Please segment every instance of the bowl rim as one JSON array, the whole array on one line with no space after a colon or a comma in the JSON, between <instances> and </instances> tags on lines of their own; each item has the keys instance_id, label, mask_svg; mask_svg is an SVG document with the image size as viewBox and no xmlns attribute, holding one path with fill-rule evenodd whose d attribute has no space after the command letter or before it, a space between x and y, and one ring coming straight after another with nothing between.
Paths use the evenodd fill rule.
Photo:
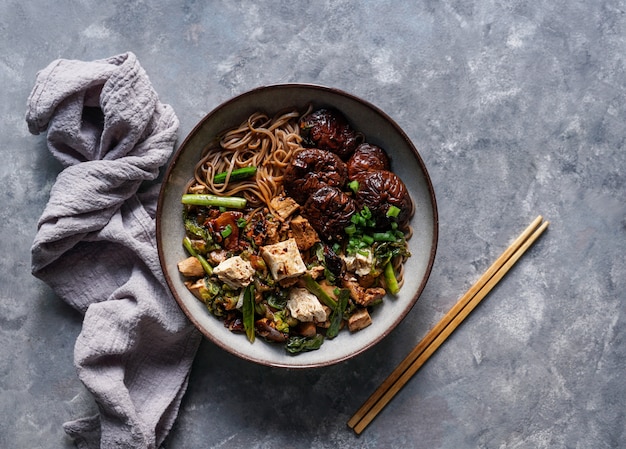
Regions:
<instances>
[{"instance_id":1,"label":"bowl rim","mask_svg":"<svg viewBox=\"0 0 626 449\"><path fill-rule=\"evenodd\" d=\"M439 228L438 210L434 188L430 175L420 153L403 129L385 112L377 106L362 98L338 88L312 83L278 83L258 86L235 95L222 102L203 116L185 137L168 161L159 190L155 217L157 250L160 266L169 291L186 317L203 336L219 347L243 360L270 367L293 369L316 368L330 366L354 358L380 343L385 338L400 324L413 308L423 291L431 274L437 251ZM400 135L412 152L423 174L431 205L431 212L433 217L431 247L423 278L403 313L398 314L395 320L368 345L344 356L308 364L290 364L271 361L260 358L255 358L240 352L235 348L222 342L211 333L207 332L187 307L183 299L178 295L171 276L166 267L164 249L160 238L162 230L161 221L165 191L172 172L175 168L176 162L188 144L202 128L204 124L223 109L236 102L262 91L276 89L302 89L302 88L323 91L340 96L361 104L378 114L393 127L396 132Z\"/></svg>"}]
</instances>

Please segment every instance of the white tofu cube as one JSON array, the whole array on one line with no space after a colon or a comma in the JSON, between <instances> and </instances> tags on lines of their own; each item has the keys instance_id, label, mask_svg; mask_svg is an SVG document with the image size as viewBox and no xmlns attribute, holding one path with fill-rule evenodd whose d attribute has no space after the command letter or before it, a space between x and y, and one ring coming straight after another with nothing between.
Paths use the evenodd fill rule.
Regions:
<instances>
[{"instance_id":1,"label":"white tofu cube","mask_svg":"<svg viewBox=\"0 0 626 449\"><path fill-rule=\"evenodd\" d=\"M364 276L368 275L371 271L373 266L373 256L372 251L366 249L367 255L364 255L358 252L354 255L346 256L342 256L343 260L345 261L347 270L355 273L360 276Z\"/></svg>"},{"instance_id":2,"label":"white tofu cube","mask_svg":"<svg viewBox=\"0 0 626 449\"><path fill-rule=\"evenodd\" d=\"M234 256L223 261L213 269L213 273L223 282L235 289L246 287L248 285L252 282L255 271L251 264L239 256Z\"/></svg>"},{"instance_id":3,"label":"white tofu cube","mask_svg":"<svg viewBox=\"0 0 626 449\"><path fill-rule=\"evenodd\" d=\"M261 247L260 252L261 255L269 267L273 278L278 281L303 275L307 270L297 246L296 240L293 238L274 244Z\"/></svg>"},{"instance_id":4,"label":"white tofu cube","mask_svg":"<svg viewBox=\"0 0 626 449\"><path fill-rule=\"evenodd\" d=\"M293 317L302 322L325 322L327 319L327 315L326 311L316 296L303 288L292 288L289 293L289 297L287 303L287 307Z\"/></svg>"}]
</instances>

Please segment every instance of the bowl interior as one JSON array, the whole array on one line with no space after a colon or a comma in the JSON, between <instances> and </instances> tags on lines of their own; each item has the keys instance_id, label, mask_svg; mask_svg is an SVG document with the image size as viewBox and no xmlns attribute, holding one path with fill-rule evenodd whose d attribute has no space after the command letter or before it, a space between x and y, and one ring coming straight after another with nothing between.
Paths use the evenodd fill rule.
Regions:
<instances>
[{"instance_id":1,"label":"bowl interior","mask_svg":"<svg viewBox=\"0 0 626 449\"><path fill-rule=\"evenodd\" d=\"M160 261L167 281L176 300L184 312L206 337L224 349L242 358L268 366L300 368L330 365L347 359L363 352L387 335L409 312L421 294L431 270L436 251L438 227L435 195L424 163L405 133L381 110L365 101L335 89L312 85L288 84L257 88L226 102L207 115L193 130L180 146L167 169L159 200L157 215L157 238ZM209 314L204 305L187 290L177 269L177 263L187 257L181 243L185 232L181 217L182 208L180 199L206 144L224 129L238 125L252 113L261 110L269 114L295 107L303 112L309 103L315 108L332 106L343 112L354 128L364 133L368 142L384 148L391 157L393 171L403 179L416 205L415 215L410 222L415 232L409 242L411 256L405 265L405 283L397 297L386 297L383 305L374 309L371 326L354 333L343 331L333 340L326 340L319 350L290 356L281 345L269 344L258 340L251 345L243 335L233 333L226 329L221 321Z\"/></svg>"}]
</instances>

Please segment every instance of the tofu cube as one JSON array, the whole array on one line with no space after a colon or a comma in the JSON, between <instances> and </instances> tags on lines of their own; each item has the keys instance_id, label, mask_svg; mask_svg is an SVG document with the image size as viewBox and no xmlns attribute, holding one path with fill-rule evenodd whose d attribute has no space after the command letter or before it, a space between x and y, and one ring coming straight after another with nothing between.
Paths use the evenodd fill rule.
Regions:
<instances>
[{"instance_id":1,"label":"tofu cube","mask_svg":"<svg viewBox=\"0 0 626 449\"><path fill-rule=\"evenodd\" d=\"M246 287L248 285L252 282L255 271L250 263L239 256L234 256L223 261L213 269L213 273L223 282L235 289Z\"/></svg>"},{"instance_id":2,"label":"tofu cube","mask_svg":"<svg viewBox=\"0 0 626 449\"><path fill-rule=\"evenodd\" d=\"M348 327L351 332L355 332L364 328L371 325L372 321L371 317L366 309L360 309L349 317L348 322Z\"/></svg>"},{"instance_id":3,"label":"tofu cube","mask_svg":"<svg viewBox=\"0 0 626 449\"><path fill-rule=\"evenodd\" d=\"M186 277L197 277L204 276L205 272L199 260L195 257L191 256L177 264L179 272Z\"/></svg>"},{"instance_id":4,"label":"tofu cube","mask_svg":"<svg viewBox=\"0 0 626 449\"><path fill-rule=\"evenodd\" d=\"M287 303L287 307L293 317L302 322L314 322L319 323L327 321L327 312L316 296L303 288L292 288L289 293L289 297Z\"/></svg>"},{"instance_id":5,"label":"tofu cube","mask_svg":"<svg viewBox=\"0 0 626 449\"><path fill-rule=\"evenodd\" d=\"M287 240L274 244L261 247L260 253L268 266L274 279L278 281L303 275L307 270L299 251L295 239L292 238Z\"/></svg>"},{"instance_id":6,"label":"tofu cube","mask_svg":"<svg viewBox=\"0 0 626 449\"><path fill-rule=\"evenodd\" d=\"M362 254L358 251L355 255L345 256L341 256L346 264L347 270L356 274L360 276L364 276L368 275L371 271L373 267L373 255L371 250L366 250L367 255Z\"/></svg>"},{"instance_id":7,"label":"tofu cube","mask_svg":"<svg viewBox=\"0 0 626 449\"><path fill-rule=\"evenodd\" d=\"M279 196L280 197L275 197L270 200L270 204L273 209L280 219L284 220L299 210L300 206L291 197Z\"/></svg>"},{"instance_id":8,"label":"tofu cube","mask_svg":"<svg viewBox=\"0 0 626 449\"><path fill-rule=\"evenodd\" d=\"M310 224L308 220L299 215L291 219L290 225L294 238L295 239L299 249L304 251L310 249L315 243L320 241L318 234Z\"/></svg>"}]
</instances>

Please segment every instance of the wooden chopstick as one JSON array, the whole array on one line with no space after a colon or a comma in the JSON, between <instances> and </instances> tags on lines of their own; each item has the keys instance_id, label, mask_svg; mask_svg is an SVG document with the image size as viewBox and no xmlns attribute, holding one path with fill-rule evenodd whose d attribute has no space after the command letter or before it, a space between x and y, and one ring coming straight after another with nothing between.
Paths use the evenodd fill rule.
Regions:
<instances>
[{"instance_id":1,"label":"wooden chopstick","mask_svg":"<svg viewBox=\"0 0 626 449\"><path fill-rule=\"evenodd\" d=\"M397 393L469 314L502 278L548 226L549 222L544 221L539 215L487 270L471 288L466 292L446 315L429 332L397 367L351 418L348 422L348 426L353 429L355 433L360 434Z\"/></svg>"}]
</instances>

